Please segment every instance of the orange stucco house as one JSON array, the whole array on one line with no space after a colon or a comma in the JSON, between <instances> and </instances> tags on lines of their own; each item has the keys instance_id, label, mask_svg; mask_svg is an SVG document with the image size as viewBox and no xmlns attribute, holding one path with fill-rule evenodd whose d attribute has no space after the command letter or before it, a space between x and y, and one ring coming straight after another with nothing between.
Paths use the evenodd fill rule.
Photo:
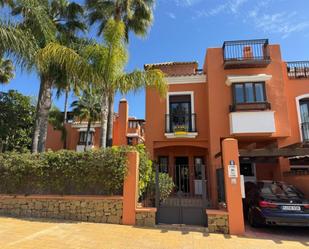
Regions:
<instances>
[{"instance_id":1,"label":"orange stucco house","mask_svg":"<svg viewBox=\"0 0 309 249\"><path fill-rule=\"evenodd\" d=\"M220 200L220 187L222 164L221 141L225 138L234 138L238 139L240 172L244 177L244 181L267 180L283 180L297 186L309 197L309 152L308 148L309 132L309 62L286 62L282 59L279 45L270 45L267 39L261 40L239 41L225 41L223 47L207 49L203 67L199 70L197 62L174 62L151 64L145 65L145 70L153 68L160 69L165 73L168 84L168 93L166 98L161 98L156 90L151 88L146 89L146 107L145 142L152 159L158 163L160 171L168 173L174 180L177 189L192 195L201 195L203 180L206 180L207 197L210 206L216 206ZM205 170L205 178L201 177Z\"/></svg>"},{"instance_id":2,"label":"orange stucco house","mask_svg":"<svg viewBox=\"0 0 309 249\"><path fill-rule=\"evenodd\" d=\"M129 107L127 101L123 98L119 103L119 111L114 115L113 132L113 145L117 146L124 145L133 145L144 142L144 126L145 120L133 117L129 117ZM84 151L86 145L86 149L99 148L100 144L100 122L96 122L91 124L90 135L86 140L87 121L81 121L77 118L71 115L71 117L66 125L67 138L66 141L66 149L80 151ZM55 130L51 124L49 124L48 129L47 135L46 148L56 151L57 150L64 149L64 140L63 142L61 131Z\"/></svg>"}]
</instances>

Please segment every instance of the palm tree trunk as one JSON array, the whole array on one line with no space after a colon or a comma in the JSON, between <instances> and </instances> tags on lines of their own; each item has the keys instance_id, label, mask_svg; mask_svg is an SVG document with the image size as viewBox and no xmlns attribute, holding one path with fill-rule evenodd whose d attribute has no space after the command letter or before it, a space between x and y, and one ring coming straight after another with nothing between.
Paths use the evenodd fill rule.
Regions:
<instances>
[{"instance_id":1,"label":"palm tree trunk","mask_svg":"<svg viewBox=\"0 0 309 249\"><path fill-rule=\"evenodd\" d=\"M88 121L86 135L86 143L84 149L85 153L87 151L88 139L90 132L91 122L90 118Z\"/></svg>"},{"instance_id":2,"label":"palm tree trunk","mask_svg":"<svg viewBox=\"0 0 309 249\"><path fill-rule=\"evenodd\" d=\"M69 89L67 86L65 90L65 94L64 109L64 123L67 123L68 119L67 115L68 109L68 99Z\"/></svg>"},{"instance_id":3,"label":"palm tree trunk","mask_svg":"<svg viewBox=\"0 0 309 249\"><path fill-rule=\"evenodd\" d=\"M102 148L106 148L107 129L108 113L108 96L107 91L103 91L101 102L101 128L100 143L100 147Z\"/></svg>"},{"instance_id":4,"label":"palm tree trunk","mask_svg":"<svg viewBox=\"0 0 309 249\"><path fill-rule=\"evenodd\" d=\"M66 87L65 92L64 110L64 126L63 124L64 129L64 133L63 148L66 149L67 142L66 129L66 124L68 121L67 112L68 114L68 99L69 91L69 87Z\"/></svg>"},{"instance_id":5,"label":"palm tree trunk","mask_svg":"<svg viewBox=\"0 0 309 249\"><path fill-rule=\"evenodd\" d=\"M39 110L40 110L42 94L44 86L44 79L43 81L44 76L42 74L40 77L40 84L39 95L38 95L36 111L35 118L33 135L32 142L32 153L37 153L38 151L38 146L40 127L40 121Z\"/></svg>"},{"instance_id":6,"label":"palm tree trunk","mask_svg":"<svg viewBox=\"0 0 309 249\"><path fill-rule=\"evenodd\" d=\"M114 94L115 93L111 92L108 99L108 116L107 133L107 147L111 147L113 144L113 125L114 117L113 119L114 113Z\"/></svg>"},{"instance_id":7,"label":"palm tree trunk","mask_svg":"<svg viewBox=\"0 0 309 249\"><path fill-rule=\"evenodd\" d=\"M52 98L52 80L46 77L43 81L43 89L40 102L40 106L39 110L38 115L40 122L39 129L38 150L38 152L44 152L45 150L46 139L47 135L48 119L49 112L51 107L52 101L51 96Z\"/></svg>"}]
</instances>

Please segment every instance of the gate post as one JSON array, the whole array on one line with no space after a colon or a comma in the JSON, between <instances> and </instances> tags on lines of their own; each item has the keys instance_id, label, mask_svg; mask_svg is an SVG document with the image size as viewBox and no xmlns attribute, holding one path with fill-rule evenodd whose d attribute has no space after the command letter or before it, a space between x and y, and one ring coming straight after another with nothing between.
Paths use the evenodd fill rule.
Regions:
<instances>
[{"instance_id":1,"label":"gate post","mask_svg":"<svg viewBox=\"0 0 309 249\"><path fill-rule=\"evenodd\" d=\"M235 235L243 235L245 230L244 225L243 209L242 200L240 181L239 153L238 148L238 140L231 138L227 138L222 141L222 156L224 172L225 188L226 199L227 205L229 224L229 228L230 234Z\"/></svg>"},{"instance_id":2,"label":"gate post","mask_svg":"<svg viewBox=\"0 0 309 249\"><path fill-rule=\"evenodd\" d=\"M123 224L128 225L135 225L136 219L136 208L138 196L138 177L139 169L138 171L139 161L139 156L138 152L134 151L127 153L128 172L126 177L124 181L123 192L123 214L122 221L123 219Z\"/></svg>"}]
</instances>

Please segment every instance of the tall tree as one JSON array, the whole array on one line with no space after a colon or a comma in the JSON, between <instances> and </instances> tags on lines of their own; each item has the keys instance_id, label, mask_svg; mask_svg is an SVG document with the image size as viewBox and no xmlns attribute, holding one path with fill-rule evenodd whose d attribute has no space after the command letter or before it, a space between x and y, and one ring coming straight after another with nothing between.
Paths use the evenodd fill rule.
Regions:
<instances>
[{"instance_id":1,"label":"tall tree","mask_svg":"<svg viewBox=\"0 0 309 249\"><path fill-rule=\"evenodd\" d=\"M73 73L72 71L65 68L64 64L72 66L72 60L76 59L80 59L77 53L73 50L61 44L64 38L63 32L67 32L66 26L74 26L74 22L69 24L67 17L67 9L62 9L61 7L64 1L60 0L55 0L51 1L41 0L36 1L32 0L16 0L15 4L12 11L13 15L22 15L22 21L19 26L24 30L30 30L33 37L37 45L37 48L34 53L34 60L27 62L34 65L40 78L40 84L39 97L37 107L37 113L34 131L32 151L35 152L40 152L45 150L45 145L47 132L48 118L48 114L51 107L52 93L52 88L59 82L63 81L63 75L62 71L64 71L67 76ZM51 53L49 60L41 59L47 56L46 52ZM53 56L55 52L60 53L57 57ZM75 66L80 66L80 64L76 61ZM78 30L83 27L78 26L75 30ZM51 58L55 59L52 62Z\"/></svg>"},{"instance_id":2,"label":"tall tree","mask_svg":"<svg viewBox=\"0 0 309 249\"><path fill-rule=\"evenodd\" d=\"M102 35L104 29L109 19L112 18L117 21L122 21L125 26L125 41L128 42L129 40L129 32L133 32L139 36L145 36L148 30L152 23L153 19L153 14L154 0L86 0L86 6L89 12L88 16L90 24L98 23L98 36ZM116 89L110 89L108 96L108 113L107 136L107 147L112 145L114 106L114 97Z\"/></svg>"},{"instance_id":3,"label":"tall tree","mask_svg":"<svg viewBox=\"0 0 309 249\"><path fill-rule=\"evenodd\" d=\"M110 19L107 23L104 29L104 44L101 45L89 46L85 50L84 56L85 56L91 65L93 70L98 77L101 96L101 130L100 143L101 147L106 147L107 129L108 105L108 98L111 91L119 90L124 93L147 85L158 88L162 94L165 94L167 86L163 73L159 70L138 71L138 70L131 73L125 73L124 68L127 62L128 53L127 50L127 45L125 42L125 27L123 22Z\"/></svg>"},{"instance_id":4,"label":"tall tree","mask_svg":"<svg viewBox=\"0 0 309 249\"><path fill-rule=\"evenodd\" d=\"M101 98L97 91L94 87L88 86L87 88L83 90L83 92L82 96L77 99L79 100L74 101L71 106L73 109L73 114L78 117L80 121L87 121L86 140L84 151L85 150L86 152L87 148L88 138L90 137L90 133L91 125L92 123L100 120L101 108Z\"/></svg>"}]
</instances>

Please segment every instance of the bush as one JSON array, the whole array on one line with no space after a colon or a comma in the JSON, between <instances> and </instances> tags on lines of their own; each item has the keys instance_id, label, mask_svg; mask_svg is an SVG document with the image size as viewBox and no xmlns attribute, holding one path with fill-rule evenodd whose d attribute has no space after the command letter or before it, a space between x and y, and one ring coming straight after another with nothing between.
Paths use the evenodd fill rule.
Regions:
<instances>
[{"instance_id":1,"label":"bush","mask_svg":"<svg viewBox=\"0 0 309 249\"><path fill-rule=\"evenodd\" d=\"M137 145L136 144L135 148L139 153L140 160L139 163L139 195L141 196L146 190L152 179L152 162L149 158L148 154L146 150L145 145L141 144Z\"/></svg>"},{"instance_id":2,"label":"bush","mask_svg":"<svg viewBox=\"0 0 309 249\"><path fill-rule=\"evenodd\" d=\"M96 150L85 152L77 152L65 150L54 152L49 151L41 154L21 154L13 152L0 154L0 193L5 194L92 194L105 195L122 194L123 181L127 171L127 159L126 154L129 148L121 147L118 148L109 148L102 150Z\"/></svg>"}]
</instances>

